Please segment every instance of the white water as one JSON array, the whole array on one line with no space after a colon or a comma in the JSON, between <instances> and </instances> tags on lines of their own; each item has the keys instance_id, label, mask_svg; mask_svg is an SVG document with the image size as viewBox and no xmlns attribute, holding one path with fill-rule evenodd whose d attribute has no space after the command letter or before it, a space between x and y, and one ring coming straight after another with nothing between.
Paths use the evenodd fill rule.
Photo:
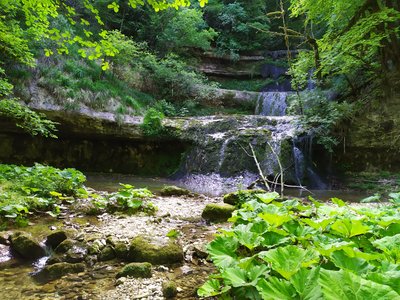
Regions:
<instances>
[{"instance_id":1,"label":"white water","mask_svg":"<svg viewBox=\"0 0 400 300\"><path fill-rule=\"evenodd\" d=\"M266 116L282 116L286 115L286 111L287 105L286 100L290 92L262 92L259 97L257 101L256 108L256 114Z\"/></svg>"}]
</instances>

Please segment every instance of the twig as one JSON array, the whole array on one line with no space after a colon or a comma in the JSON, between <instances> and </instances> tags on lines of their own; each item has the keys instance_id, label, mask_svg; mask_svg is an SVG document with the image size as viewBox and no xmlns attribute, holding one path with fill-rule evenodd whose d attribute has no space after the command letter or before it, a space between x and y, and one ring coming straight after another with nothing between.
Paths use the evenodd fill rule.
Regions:
<instances>
[{"instance_id":1,"label":"twig","mask_svg":"<svg viewBox=\"0 0 400 300\"><path fill-rule=\"evenodd\" d=\"M283 196L284 186L283 169L281 162L279 157L270 143L267 140L267 143L275 157L276 157L279 166L280 172L280 180L281 190L280 192L282 198ZM277 179L278 180L279 176Z\"/></svg>"},{"instance_id":2,"label":"twig","mask_svg":"<svg viewBox=\"0 0 400 300\"><path fill-rule=\"evenodd\" d=\"M271 191L271 189L266 178L265 177L262 171L256 156L254 149L250 143L249 142L250 151L251 149L252 156L256 164L257 168L259 172L259 174L264 184L268 191Z\"/></svg>"}]
</instances>

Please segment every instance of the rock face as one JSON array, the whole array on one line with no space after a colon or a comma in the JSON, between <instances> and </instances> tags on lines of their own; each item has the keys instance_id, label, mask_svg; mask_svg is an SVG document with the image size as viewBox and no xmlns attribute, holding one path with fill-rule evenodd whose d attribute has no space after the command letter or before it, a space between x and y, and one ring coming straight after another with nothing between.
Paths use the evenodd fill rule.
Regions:
<instances>
[{"instance_id":1,"label":"rock face","mask_svg":"<svg viewBox=\"0 0 400 300\"><path fill-rule=\"evenodd\" d=\"M224 203L218 204L211 203L213 204L207 204L204 210L203 211L202 216L205 220L213 222L223 222L228 220L231 216L235 208L233 205L228 204Z\"/></svg>"},{"instance_id":2,"label":"rock face","mask_svg":"<svg viewBox=\"0 0 400 300\"><path fill-rule=\"evenodd\" d=\"M221 116L163 119L164 134L157 137L145 137L139 128L143 118L127 116L123 124L118 124L109 113L80 112L70 113L57 108L45 111L49 118L62 124L59 129L59 138L55 140L37 137L33 138L22 133L11 123L0 120L0 160L4 162L24 164L30 164L34 162L44 162L59 167L73 166L84 171L115 172L154 176L166 176L176 172L180 174L219 174L224 177L235 176L246 171L257 174L257 169L253 158L246 155L250 150L248 145L252 144L265 175L275 175L278 171L277 157L272 153L269 144L273 147L288 173L293 173L293 160L291 140L299 131L292 125L293 117L243 116Z\"/></svg>"},{"instance_id":3,"label":"rock face","mask_svg":"<svg viewBox=\"0 0 400 300\"><path fill-rule=\"evenodd\" d=\"M149 242L143 237L139 236L132 240L130 244L127 260L135 262L149 262L153 264L170 264L179 263L183 261L183 250L180 246L175 243L171 241L164 245L156 245Z\"/></svg>"},{"instance_id":4,"label":"rock face","mask_svg":"<svg viewBox=\"0 0 400 300\"><path fill-rule=\"evenodd\" d=\"M142 262L144 263L131 263L125 266L124 267L121 271L117 273L116 278L125 277L144 278L149 278L153 275L151 273L151 269L152 265L151 264L147 262Z\"/></svg>"},{"instance_id":5,"label":"rock face","mask_svg":"<svg viewBox=\"0 0 400 300\"><path fill-rule=\"evenodd\" d=\"M21 256L26 259L31 259L33 260L45 256L46 253L44 248L35 240L29 235L25 233L20 232L16 232L10 236L11 249L17 253Z\"/></svg>"}]
</instances>

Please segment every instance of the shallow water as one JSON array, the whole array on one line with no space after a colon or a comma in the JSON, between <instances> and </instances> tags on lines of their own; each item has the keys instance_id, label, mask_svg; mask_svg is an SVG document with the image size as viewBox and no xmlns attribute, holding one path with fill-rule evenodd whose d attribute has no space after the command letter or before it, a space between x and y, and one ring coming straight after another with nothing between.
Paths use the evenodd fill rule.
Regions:
<instances>
[{"instance_id":1,"label":"shallow water","mask_svg":"<svg viewBox=\"0 0 400 300\"><path fill-rule=\"evenodd\" d=\"M254 181L257 177L251 174L245 174L241 176L226 178L217 174L203 175L192 175L176 180L166 178L148 177L140 177L131 175L115 174L108 174L90 173L87 177L87 181L86 186L99 190L112 192L118 190L120 187L119 183L131 184L137 188L147 188L155 193L159 193L162 188L166 185L176 185L190 190L193 192L210 196L220 196L230 192L236 191L240 189L244 189ZM316 199L323 201L329 201L331 198L336 197L348 202L359 202L363 199L372 195L372 193L350 190L313 190L307 191L299 189L286 189L283 193L287 196L299 197L304 198L311 196Z\"/></svg>"}]
</instances>

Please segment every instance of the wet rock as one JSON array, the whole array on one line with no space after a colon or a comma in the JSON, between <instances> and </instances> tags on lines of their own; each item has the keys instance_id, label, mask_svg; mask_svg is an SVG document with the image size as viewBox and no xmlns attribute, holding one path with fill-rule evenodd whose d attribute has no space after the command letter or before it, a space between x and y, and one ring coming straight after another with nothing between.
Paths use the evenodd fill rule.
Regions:
<instances>
[{"instance_id":1,"label":"wet rock","mask_svg":"<svg viewBox=\"0 0 400 300\"><path fill-rule=\"evenodd\" d=\"M223 198L223 202L229 204L233 205L237 205L243 202L246 202L247 199L251 198L254 194L265 193L265 191L260 189L255 189L257 190L243 190L226 194Z\"/></svg>"},{"instance_id":2,"label":"wet rock","mask_svg":"<svg viewBox=\"0 0 400 300\"><path fill-rule=\"evenodd\" d=\"M212 204L207 204L203 211L202 216L205 220L213 222L222 222L226 221L231 217L232 213L235 209L235 206L228 204L224 203L218 204L210 203Z\"/></svg>"},{"instance_id":3,"label":"wet rock","mask_svg":"<svg viewBox=\"0 0 400 300\"><path fill-rule=\"evenodd\" d=\"M129 248L127 244L120 242L119 242L115 244L115 248L114 248L116 255L116 257L123 260L127 258L129 250Z\"/></svg>"},{"instance_id":4,"label":"wet rock","mask_svg":"<svg viewBox=\"0 0 400 300\"><path fill-rule=\"evenodd\" d=\"M54 249L61 243L65 240L67 239L67 235L65 231L61 230L51 233L49 236L47 236L46 242L45 242L47 246L51 247Z\"/></svg>"},{"instance_id":5,"label":"wet rock","mask_svg":"<svg viewBox=\"0 0 400 300\"><path fill-rule=\"evenodd\" d=\"M139 236L132 240L129 247L128 258L129 261L140 262L149 262L155 264L168 264L179 263L183 261L183 251L181 247L172 241L170 241L164 245L155 245L146 241L143 237Z\"/></svg>"},{"instance_id":6,"label":"wet rock","mask_svg":"<svg viewBox=\"0 0 400 300\"><path fill-rule=\"evenodd\" d=\"M67 239L62 242L55 248L55 252L58 253L65 253L73 247L76 243L77 242L71 239Z\"/></svg>"},{"instance_id":7,"label":"wet rock","mask_svg":"<svg viewBox=\"0 0 400 300\"><path fill-rule=\"evenodd\" d=\"M33 237L26 233L16 232L10 236L10 242L12 251L14 251L20 255L24 258L29 259L37 259L46 255L45 250Z\"/></svg>"},{"instance_id":8,"label":"wet rock","mask_svg":"<svg viewBox=\"0 0 400 300\"><path fill-rule=\"evenodd\" d=\"M178 291L175 282L171 281L165 281L167 282L163 282L162 287L162 292L164 297L168 299L173 298L177 295Z\"/></svg>"},{"instance_id":9,"label":"wet rock","mask_svg":"<svg viewBox=\"0 0 400 300\"><path fill-rule=\"evenodd\" d=\"M160 192L160 194L163 196L177 196L190 195L191 193L189 190L185 189L175 186L164 186Z\"/></svg>"},{"instance_id":10,"label":"wet rock","mask_svg":"<svg viewBox=\"0 0 400 300\"><path fill-rule=\"evenodd\" d=\"M101 261L105 261L114 259L116 256L116 254L113 248L114 247L109 246L105 246L98 255L98 260Z\"/></svg>"},{"instance_id":11,"label":"wet rock","mask_svg":"<svg viewBox=\"0 0 400 300\"><path fill-rule=\"evenodd\" d=\"M150 263L146 262L141 262L143 263L131 263L125 266L121 271L117 273L116 278L125 277L144 278L149 278L153 275L151 273L151 269L152 265Z\"/></svg>"},{"instance_id":12,"label":"wet rock","mask_svg":"<svg viewBox=\"0 0 400 300\"><path fill-rule=\"evenodd\" d=\"M9 239L10 237L10 232L0 232L0 244L5 245L9 245L10 243Z\"/></svg>"},{"instance_id":13,"label":"wet rock","mask_svg":"<svg viewBox=\"0 0 400 300\"><path fill-rule=\"evenodd\" d=\"M78 263L72 264L74 263L60 262L62 263L57 263L50 265L45 266L40 272L35 275L34 274L35 279L41 282L46 282L61 278L62 277L69 274L78 273L83 272L85 269L85 265L82 263Z\"/></svg>"},{"instance_id":14,"label":"wet rock","mask_svg":"<svg viewBox=\"0 0 400 300\"><path fill-rule=\"evenodd\" d=\"M87 254L87 252L86 248L79 246L75 245L65 253L65 257L64 261L68 262L69 263L76 263L84 261L85 258Z\"/></svg>"}]
</instances>

